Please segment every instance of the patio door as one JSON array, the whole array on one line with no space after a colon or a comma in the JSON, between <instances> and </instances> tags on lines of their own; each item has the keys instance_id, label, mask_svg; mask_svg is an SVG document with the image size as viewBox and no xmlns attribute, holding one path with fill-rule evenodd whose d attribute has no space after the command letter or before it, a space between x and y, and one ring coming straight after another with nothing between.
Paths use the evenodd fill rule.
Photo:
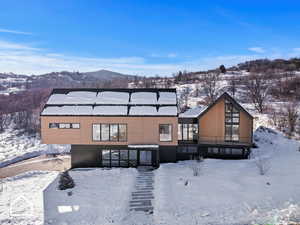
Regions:
<instances>
[{"instance_id":1,"label":"patio door","mask_svg":"<svg viewBox=\"0 0 300 225\"><path fill-rule=\"evenodd\" d=\"M152 164L152 151L148 151L140 150L140 162L139 164L143 166L149 166L147 165L151 166Z\"/></svg>"}]
</instances>

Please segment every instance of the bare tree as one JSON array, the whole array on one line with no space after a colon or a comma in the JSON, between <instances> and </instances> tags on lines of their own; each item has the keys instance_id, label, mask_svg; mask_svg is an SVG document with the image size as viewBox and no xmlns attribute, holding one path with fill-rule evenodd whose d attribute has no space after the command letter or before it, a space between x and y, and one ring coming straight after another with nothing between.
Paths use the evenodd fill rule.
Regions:
<instances>
[{"instance_id":1,"label":"bare tree","mask_svg":"<svg viewBox=\"0 0 300 225\"><path fill-rule=\"evenodd\" d=\"M284 105L284 115L285 115L288 127L288 135L290 136L295 132L298 118L300 116L298 108L299 105L297 101L293 99L291 100L285 104Z\"/></svg>"},{"instance_id":2,"label":"bare tree","mask_svg":"<svg viewBox=\"0 0 300 225\"><path fill-rule=\"evenodd\" d=\"M191 88L187 86L188 87L184 87L179 97L179 106L181 110L181 111L185 111L188 107L189 97L191 90Z\"/></svg>"},{"instance_id":3,"label":"bare tree","mask_svg":"<svg viewBox=\"0 0 300 225\"><path fill-rule=\"evenodd\" d=\"M254 104L255 109L260 113L264 113L265 109L265 102L267 98L268 94L268 87L267 82L262 75L260 75L255 73L251 73L247 80L245 80L245 85L249 93L249 95L253 104Z\"/></svg>"},{"instance_id":4,"label":"bare tree","mask_svg":"<svg viewBox=\"0 0 300 225\"><path fill-rule=\"evenodd\" d=\"M229 90L232 96L235 97L236 89L237 91L236 83L236 79L235 78L231 78L229 82Z\"/></svg>"},{"instance_id":5,"label":"bare tree","mask_svg":"<svg viewBox=\"0 0 300 225\"><path fill-rule=\"evenodd\" d=\"M203 90L207 98L207 103L209 104L213 103L216 99L218 94L217 85L218 80L219 82L219 73L217 72L213 72L211 73L206 73L203 77Z\"/></svg>"}]
</instances>

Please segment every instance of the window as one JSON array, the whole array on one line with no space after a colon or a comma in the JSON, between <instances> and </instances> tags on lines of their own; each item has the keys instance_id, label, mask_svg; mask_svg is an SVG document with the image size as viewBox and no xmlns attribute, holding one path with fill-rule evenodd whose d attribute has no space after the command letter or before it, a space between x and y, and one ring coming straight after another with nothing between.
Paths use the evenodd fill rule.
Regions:
<instances>
[{"instance_id":1,"label":"window","mask_svg":"<svg viewBox=\"0 0 300 225\"><path fill-rule=\"evenodd\" d=\"M182 124L178 124L178 140L182 140Z\"/></svg>"},{"instance_id":2,"label":"window","mask_svg":"<svg viewBox=\"0 0 300 225\"><path fill-rule=\"evenodd\" d=\"M178 140L187 141L197 141L198 137L198 124L196 123L192 123L194 124L178 124Z\"/></svg>"},{"instance_id":3,"label":"window","mask_svg":"<svg viewBox=\"0 0 300 225\"><path fill-rule=\"evenodd\" d=\"M49 123L49 128L59 128L59 123Z\"/></svg>"},{"instance_id":4,"label":"window","mask_svg":"<svg viewBox=\"0 0 300 225\"><path fill-rule=\"evenodd\" d=\"M172 141L172 125L170 124L161 124L160 123L159 128L160 141Z\"/></svg>"},{"instance_id":5,"label":"window","mask_svg":"<svg viewBox=\"0 0 300 225\"><path fill-rule=\"evenodd\" d=\"M118 166L124 167L133 166L137 166L137 152L136 150L118 149L114 150L110 149L104 149L106 150L102 150L101 156L102 160L102 166L107 167L120 167Z\"/></svg>"},{"instance_id":6,"label":"window","mask_svg":"<svg viewBox=\"0 0 300 225\"><path fill-rule=\"evenodd\" d=\"M72 123L71 126L73 129L79 129L80 128L80 124L78 123Z\"/></svg>"},{"instance_id":7,"label":"window","mask_svg":"<svg viewBox=\"0 0 300 225\"><path fill-rule=\"evenodd\" d=\"M239 111L230 101L226 100L225 101L225 141L239 141L239 128L240 116Z\"/></svg>"},{"instance_id":8,"label":"window","mask_svg":"<svg viewBox=\"0 0 300 225\"><path fill-rule=\"evenodd\" d=\"M93 124L93 140L96 141L100 141L100 124Z\"/></svg>"},{"instance_id":9,"label":"window","mask_svg":"<svg viewBox=\"0 0 300 225\"><path fill-rule=\"evenodd\" d=\"M123 142L126 141L127 141L127 125L125 124L119 124L119 141Z\"/></svg>"},{"instance_id":10,"label":"window","mask_svg":"<svg viewBox=\"0 0 300 225\"><path fill-rule=\"evenodd\" d=\"M111 141L116 142L121 141L119 142L127 141L127 124L93 124L92 128L93 132L92 135L93 141Z\"/></svg>"},{"instance_id":11,"label":"window","mask_svg":"<svg viewBox=\"0 0 300 225\"><path fill-rule=\"evenodd\" d=\"M68 129L78 129L80 128L80 124L78 123L49 123L49 128L53 128Z\"/></svg>"},{"instance_id":12,"label":"window","mask_svg":"<svg viewBox=\"0 0 300 225\"><path fill-rule=\"evenodd\" d=\"M104 141L109 141L109 124L101 124L101 139L99 140Z\"/></svg>"},{"instance_id":13,"label":"window","mask_svg":"<svg viewBox=\"0 0 300 225\"><path fill-rule=\"evenodd\" d=\"M110 141L118 141L118 124L110 124Z\"/></svg>"}]
</instances>

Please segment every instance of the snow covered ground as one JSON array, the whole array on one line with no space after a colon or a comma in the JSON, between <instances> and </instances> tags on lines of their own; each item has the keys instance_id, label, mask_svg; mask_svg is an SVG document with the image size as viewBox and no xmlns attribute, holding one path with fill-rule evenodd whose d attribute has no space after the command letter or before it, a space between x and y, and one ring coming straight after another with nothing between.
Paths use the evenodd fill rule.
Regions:
<instances>
[{"instance_id":1,"label":"snow covered ground","mask_svg":"<svg viewBox=\"0 0 300 225\"><path fill-rule=\"evenodd\" d=\"M3 190L0 194L0 224L42 224L45 218L48 224L86 224L93 225L120 224L124 225L141 224L169 225L184 224L192 225L223 224L287 224L283 221L300 221L300 143L286 138L279 133L265 128L261 128L255 132L254 138L259 148L254 149L251 160L228 160L206 159L199 164L194 161L184 161L176 163L162 164L155 172L154 205L154 212L151 219L140 214L134 216L129 211L130 192L134 190L133 186L137 173L136 169L116 168L110 170L104 169L79 169L69 172L76 184L75 188L62 191L57 190L57 172L32 172L1 180ZM260 175L257 163L262 159L267 169L265 175ZM200 176L193 176L192 167L200 164ZM31 204L16 204L20 199ZM10 205L16 206L14 211L10 212ZM43 208L43 199L45 203L45 208Z\"/></svg>"},{"instance_id":2,"label":"snow covered ground","mask_svg":"<svg viewBox=\"0 0 300 225\"><path fill-rule=\"evenodd\" d=\"M300 153L299 151L300 143L295 141L284 138L281 134L266 130L261 129L255 133L255 138L260 148L253 149L253 158L249 160L226 160L206 159L200 163L200 176L193 176L192 166L197 162L189 161L181 162L174 164L162 164L160 168L156 171L155 190L155 215L156 224L251 224L252 222L263 224L277 224L290 214L290 219L296 218L300 222ZM269 169L265 175L260 175L256 163L262 158L264 165Z\"/></svg>"},{"instance_id":3,"label":"snow covered ground","mask_svg":"<svg viewBox=\"0 0 300 225\"><path fill-rule=\"evenodd\" d=\"M30 158L38 156L43 154L58 153L65 153L70 151L70 145L51 145L41 144L41 142L38 138L25 135L26 134L19 135L20 131L11 129L7 129L6 131L0 134L0 168L2 167L21 160Z\"/></svg>"},{"instance_id":4,"label":"snow covered ground","mask_svg":"<svg viewBox=\"0 0 300 225\"><path fill-rule=\"evenodd\" d=\"M130 197L130 192L132 191L137 171L132 168L115 168L110 170L98 168L100 169L81 169L69 171L76 185L73 189L68 189L63 191L57 190L58 182L58 178L44 191L45 211L45 224L52 224L91 225L124 224L122 222L129 212L128 206ZM67 194L71 191L72 195Z\"/></svg>"},{"instance_id":5,"label":"snow covered ground","mask_svg":"<svg viewBox=\"0 0 300 225\"><path fill-rule=\"evenodd\" d=\"M32 171L34 172L29 172L13 177L2 179L0 182L0 225L38 225L43 224L43 216L44 212L43 207L43 189L47 187L50 182L57 176L58 172L50 172Z\"/></svg>"}]
</instances>

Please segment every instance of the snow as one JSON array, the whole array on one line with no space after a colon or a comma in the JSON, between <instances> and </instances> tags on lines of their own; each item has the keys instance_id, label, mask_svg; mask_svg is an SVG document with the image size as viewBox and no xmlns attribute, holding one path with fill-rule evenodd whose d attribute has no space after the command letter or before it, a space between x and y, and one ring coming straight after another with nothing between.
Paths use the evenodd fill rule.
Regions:
<instances>
[{"instance_id":1,"label":"snow","mask_svg":"<svg viewBox=\"0 0 300 225\"><path fill-rule=\"evenodd\" d=\"M85 91L72 91L67 94L52 94L47 102L48 105L56 105L67 104L94 104L96 101L96 94L98 93L94 92L90 91L91 92Z\"/></svg>"},{"instance_id":2,"label":"snow","mask_svg":"<svg viewBox=\"0 0 300 225\"><path fill-rule=\"evenodd\" d=\"M93 115L127 115L127 106L95 106L93 109Z\"/></svg>"},{"instance_id":3,"label":"snow","mask_svg":"<svg viewBox=\"0 0 300 225\"><path fill-rule=\"evenodd\" d=\"M154 216L155 224L253 224L269 224L271 223L278 224L278 221L289 213L296 214L299 222L300 220L300 153L298 150L300 146L299 142L285 138L279 133L259 129L255 134L255 138L259 147L253 150L253 158L249 160L228 160L206 159L200 165L200 176L193 176L191 167L199 165L196 161L187 161L169 164L161 164L160 168L156 170L155 187L155 209ZM263 157L270 164L270 169L265 176L259 175L256 164L258 157Z\"/></svg>"},{"instance_id":4,"label":"snow","mask_svg":"<svg viewBox=\"0 0 300 225\"><path fill-rule=\"evenodd\" d=\"M160 108L159 106L158 115L172 115L176 116L177 114L177 107L175 106L161 106Z\"/></svg>"},{"instance_id":5,"label":"snow","mask_svg":"<svg viewBox=\"0 0 300 225\"><path fill-rule=\"evenodd\" d=\"M69 189L62 191L57 189L58 179L51 183L44 192L45 202L45 224L104 224L124 224L122 222L129 212L129 207L130 193L133 188L134 183L137 172L136 169L130 168L116 168L108 170L99 168L97 169L76 169L69 172L75 183L75 187L73 189ZM71 196L67 195L69 191L73 192Z\"/></svg>"},{"instance_id":6,"label":"snow","mask_svg":"<svg viewBox=\"0 0 300 225\"><path fill-rule=\"evenodd\" d=\"M155 148L159 148L159 145L146 145L140 144L138 145L128 145L128 148L150 148L154 149Z\"/></svg>"},{"instance_id":7,"label":"snow","mask_svg":"<svg viewBox=\"0 0 300 225\"><path fill-rule=\"evenodd\" d=\"M207 108L206 106L199 106L197 107L196 107L189 109L185 112L180 114L179 115L180 118L196 118L200 116Z\"/></svg>"},{"instance_id":8,"label":"snow","mask_svg":"<svg viewBox=\"0 0 300 225\"><path fill-rule=\"evenodd\" d=\"M0 134L0 168L19 161L30 158L45 154L61 153L65 153L70 151L70 145L50 145L42 144L39 138L35 137L31 137L24 134L20 135L18 131L11 129L7 129L6 131Z\"/></svg>"},{"instance_id":9,"label":"snow","mask_svg":"<svg viewBox=\"0 0 300 225\"><path fill-rule=\"evenodd\" d=\"M177 97L175 92L159 92L159 96L160 96L158 100L158 104L176 104L177 102Z\"/></svg>"},{"instance_id":10,"label":"snow","mask_svg":"<svg viewBox=\"0 0 300 225\"><path fill-rule=\"evenodd\" d=\"M129 93L127 92L120 92L106 91L102 91L104 92L99 92L97 97L96 99L96 103L99 104L128 104L129 100Z\"/></svg>"},{"instance_id":11,"label":"snow","mask_svg":"<svg viewBox=\"0 0 300 225\"><path fill-rule=\"evenodd\" d=\"M43 190L47 187L49 183L53 181L57 175L57 172L50 172L32 171L14 177L6 178L1 180L2 190L0 193L0 225L26 225L30 224L37 225L43 225Z\"/></svg>"},{"instance_id":12,"label":"snow","mask_svg":"<svg viewBox=\"0 0 300 225\"><path fill-rule=\"evenodd\" d=\"M130 103L133 104L157 104L157 96L156 92L133 92L131 95L131 99Z\"/></svg>"},{"instance_id":13,"label":"snow","mask_svg":"<svg viewBox=\"0 0 300 225\"><path fill-rule=\"evenodd\" d=\"M48 106L43 110L42 115L92 115L92 106Z\"/></svg>"},{"instance_id":14,"label":"snow","mask_svg":"<svg viewBox=\"0 0 300 225\"><path fill-rule=\"evenodd\" d=\"M129 115L157 115L157 110L155 106L133 106L129 108L131 109L130 110Z\"/></svg>"}]
</instances>

